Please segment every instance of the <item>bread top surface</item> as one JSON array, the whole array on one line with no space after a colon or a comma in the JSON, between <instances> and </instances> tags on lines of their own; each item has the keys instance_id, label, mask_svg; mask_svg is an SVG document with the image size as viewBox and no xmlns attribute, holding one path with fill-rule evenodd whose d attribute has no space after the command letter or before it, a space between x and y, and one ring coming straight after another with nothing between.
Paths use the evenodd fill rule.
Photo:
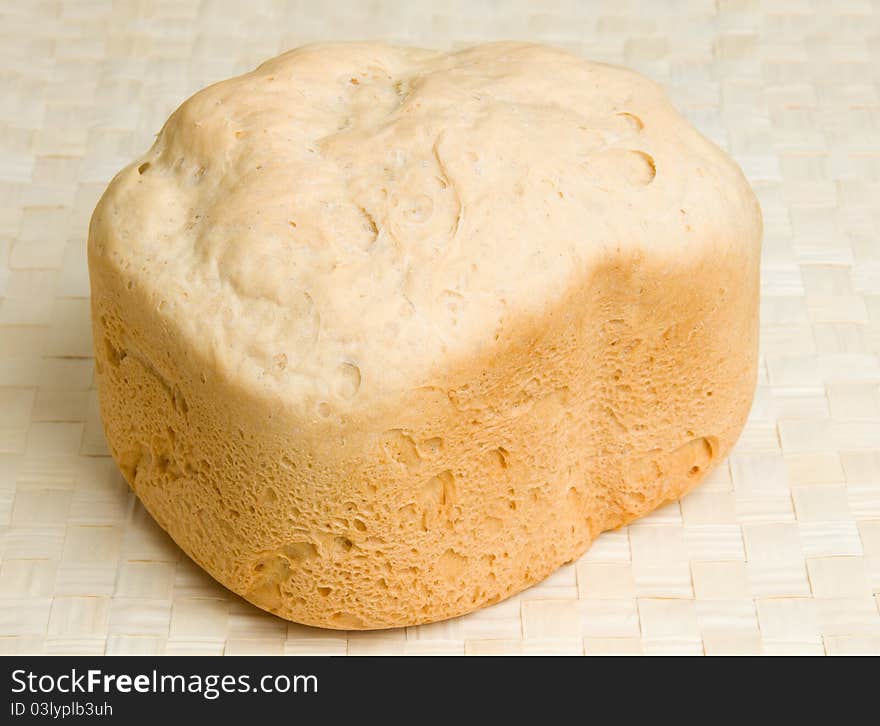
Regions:
<instances>
[{"instance_id":1,"label":"bread top surface","mask_svg":"<svg viewBox=\"0 0 880 726\"><path fill-rule=\"evenodd\" d=\"M151 150L116 176L95 211L90 230L90 258L130 280L130 288L158 310L164 325L181 335L199 363L254 391L311 411L319 404L351 413L405 388L431 385L451 362L489 355L526 318L538 316L605 261L645 257L670 266L698 256L757 255L761 214L740 169L677 114L656 84L629 70L586 61L558 49L522 43L494 43L452 53L361 43L307 45L268 61L250 73L212 85L187 100L167 121Z\"/></svg>"}]
</instances>

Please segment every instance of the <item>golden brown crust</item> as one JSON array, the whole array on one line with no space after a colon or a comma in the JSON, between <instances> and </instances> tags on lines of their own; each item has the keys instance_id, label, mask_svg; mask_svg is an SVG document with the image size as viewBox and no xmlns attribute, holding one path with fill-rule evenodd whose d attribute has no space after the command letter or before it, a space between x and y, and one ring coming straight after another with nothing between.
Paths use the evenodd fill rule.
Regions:
<instances>
[{"instance_id":1,"label":"golden brown crust","mask_svg":"<svg viewBox=\"0 0 880 726\"><path fill-rule=\"evenodd\" d=\"M90 234L90 266L99 391L108 442L124 474L148 509L184 550L221 582L258 605L297 622L339 628L376 628L428 622L464 613L516 593L581 554L601 531L620 526L693 488L733 445L749 409L756 375L760 215L753 196L736 168L650 92L650 100L629 123L648 151L611 148L594 158L590 179L563 187L579 210L554 209L554 223L540 226L536 215L519 218L527 226L496 270L484 270L481 249L466 250L462 269L478 263L452 318L429 309L428 289L448 290L447 270L431 270L430 241L398 227L387 234L408 244L418 272L434 281L396 288L384 268L361 321L356 310L322 305L327 289L352 303L351 293L319 265L309 269L308 287L281 288L275 270L260 274L240 250L215 290L207 273L225 258L199 256L210 242L145 217L184 183L162 164L190 111L177 111L151 154L169 189L138 187L136 167L121 173L96 211ZM444 108L458 99L445 80L455 57L361 45L412 81L412 64L436 64L436 75L423 101ZM545 52L574 76L587 65L615 98L621 84L654 89L635 75L528 45L529 63ZM426 328L394 327L388 301L409 293ZM468 210L480 184L509 184L508 177L466 176L458 167L454 186ZM487 76L510 47L484 46L465 57ZM334 50L323 46L294 61L292 75L309 73ZM493 200L496 215L514 214L514 204L547 205L531 186L524 199ZM478 245L486 229L501 232L505 227L468 219L457 233ZM532 280L521 277L539 255L568 254L563 265L542 265ZM445 229L450 207L439 188L429 223ZM270 307L286 310L285 324L261 306L255 288L278 298ZM237 212L255 215L275 199L270 189ZM230 174L209 187L220 202L229 194ZM518 69L506 62L512 80L485 93L513 93ZM547 134L536 134L547 155L559 154ZM263 66L278 77L285 67L284 56ZM556 113L531 119L556 131ZM521 159L538 158L541 148L510 151ZM257 256L267 249L257 237L246 237ZM240 94L262 78L258 74L240 83ZM217 155L207 140L194 153ZM264 326L277 337L267 348ZM381 227L394 221L376 212Z\"/></svg>"}]
</instances>

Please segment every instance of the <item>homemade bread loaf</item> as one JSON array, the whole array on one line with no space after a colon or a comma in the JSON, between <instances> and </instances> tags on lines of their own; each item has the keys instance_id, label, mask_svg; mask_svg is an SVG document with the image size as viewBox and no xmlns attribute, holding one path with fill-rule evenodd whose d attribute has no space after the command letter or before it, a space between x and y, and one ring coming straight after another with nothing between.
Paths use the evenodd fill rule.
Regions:
<instances>
[{"instance_id":1,"label":"homemade bread loaf","mask_svg":"<svg viewBox=\"0 0 880 726\"><path fill-rule=\"evenodd\" d=\"M300 623L348 629L411 625L455 616L508 597L578 557L601 531L622 525L687 492L726 454L744 424L756 378L760 211L738 166L677 114L657 85L628 70L585 61L555 48L498 42L451 54L376 44L323 44L299 48L195 94L170 117L150 151L116 175L91 218L89 258L100 404L109 446L128 482L158 522L190 556L223 584L263 608Z\"/></svg>"}]
</instances>

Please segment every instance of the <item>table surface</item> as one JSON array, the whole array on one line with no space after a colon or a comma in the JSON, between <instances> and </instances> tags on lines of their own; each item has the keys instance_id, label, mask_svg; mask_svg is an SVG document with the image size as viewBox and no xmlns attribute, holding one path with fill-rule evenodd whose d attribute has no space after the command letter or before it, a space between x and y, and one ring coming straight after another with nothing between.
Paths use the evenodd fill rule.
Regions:
<instances>
[{"instance_id":1,"label":"table surface","mask_svg":"<svg viewBox=\"0 0 880 726\"><path fill-rule=\"evenodd\" d=\"M75 2L2 0L0 28L0 653L277 653L300 654L425 653L880 653L880 3L867 0L608 2L341 2ZM663 83L692 122L738 159L761 199L766 227L763 253L760 379L751 416L733 453L699 490L626 528L602 535L586 555L517 597L474 614L434 625L368 633L328 631L287 623L230 594L195 566L146 515L109 458L100 425L93 378L85 245L89 215L111 175L146 148L174 106L205 84L246 70L283 49L320 39L376 39L443 48L508 37L553 43L590 58L629 65Z\"/></svg>"}]
</instances>

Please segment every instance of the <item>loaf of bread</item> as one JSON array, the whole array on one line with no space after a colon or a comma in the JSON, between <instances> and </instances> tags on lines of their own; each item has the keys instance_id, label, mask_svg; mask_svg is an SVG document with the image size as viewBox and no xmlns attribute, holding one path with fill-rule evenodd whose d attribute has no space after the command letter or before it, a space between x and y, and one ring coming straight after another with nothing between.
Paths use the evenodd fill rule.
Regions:
<instances>
[{"instance_id":1,"label":"loaf of bread","mask_svg":"<svg viewBox=\"0 0 880 726\"><path fill-rule=\"evenodd\" d=\"M725 456L744 424L756 379L761 214L754 196L738 167L675 112L658 85L628 70L582 60L560 50L524 43L495 43L450 54L378 44L324 44L301 47L194 95L170 117L148 153L117 174L92 215L89 250L97 380L107 441L124 476L159 525L211 576L260 607L297 622L344 630L412 625L463 614L521 591L582 554L594 538L687 493Z\"/></svg>"}]
</instances>

